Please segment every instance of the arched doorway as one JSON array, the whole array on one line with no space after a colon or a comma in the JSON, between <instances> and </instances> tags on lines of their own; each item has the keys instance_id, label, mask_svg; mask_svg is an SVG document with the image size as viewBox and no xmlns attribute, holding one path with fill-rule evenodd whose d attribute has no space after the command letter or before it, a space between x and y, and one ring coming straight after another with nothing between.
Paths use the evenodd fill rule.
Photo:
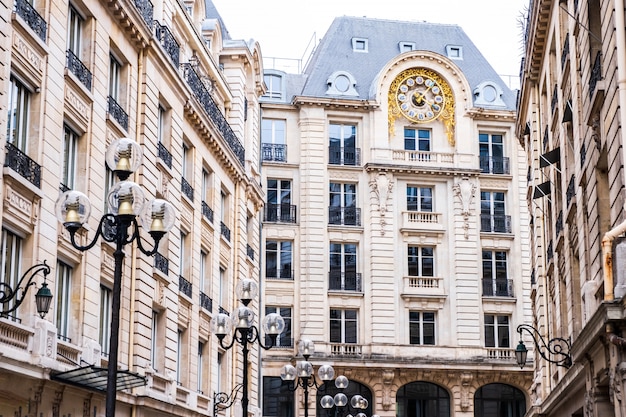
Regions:
<instances>
[{"instance_id":1,"label":"arched doorway","mask_svg":"<svg viewBox=\"0 0 626 417\"><path fill-rule=\"evenodd\" d=\"M506 384L495 383L485 385L477 390L474 397L474 417L523 417L526 412L526 401L525 396L521 390Z\"/></svg>"},{"instance_id":2,"label":"arched doorway","mask_svg":"<svg viewBox=\"0 0 626 417\"><path fill-rule=\"evenodd\" d=\"M412 382L401 387L398 391L396 397L397 406L396 411L397 417L450 417L450 395L443 387L429 382Z\"/></svg>"},{"instance_id":3,"label":"arched doorway","mask_svg":"<svg viewBox=\"0 0 626 417\"><path fill-rule=\"evenodd\" d=\"M368 416L373 415L373 400L371 390L366 386L356 381L350 380L347 388L343 390L339 390L332 382L327 383L326 388L323 390L318 389L316 397L316 417L341 417L349 415L347 414L355 415L359 412L363 412ZM368 408L364 410L351 410L349 405L342 410L338 410L337 407L327 410L321 407L320 400L325 395L333 396L342 391L347 397L349 402L353 395L358 394L368 400Z\"/></svg>"}]
</instances>

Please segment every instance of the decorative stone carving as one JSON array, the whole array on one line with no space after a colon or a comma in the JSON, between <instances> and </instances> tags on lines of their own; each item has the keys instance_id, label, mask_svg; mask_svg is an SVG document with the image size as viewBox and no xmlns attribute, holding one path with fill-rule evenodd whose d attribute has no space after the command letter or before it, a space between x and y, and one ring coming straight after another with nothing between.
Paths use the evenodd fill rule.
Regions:
<instances>
[{"instance_id":1,"label":"decorative stone carving","mask_svg":"<svg viewBox=\"0 0 626 417\"><path fill-rule=\"evenodd\" d=\"M463 216L464 222L463 229L464 227L464 235L465 239L469 239L469 218L471 214L471 206L475 193L476 189L476 185L470 181L469 177L464 177L453 186L453 190L455 194L459 199L461 203L461 215Z\"/></svg>"},{"instance_id":2,"label":"decorative stone carving","mask_svg":"<svg viewBox=\"0 0 626 417\"><path fill-rule=\"evenodd\" d=\"M392 385L393 379L394 381L395 374L393 370L383 370L382 375L383 386L382 405L383 409L387 411L391 408L391 406L395 404L395 399L391 396Z\"/></svg>"},{"instance_id":3,"label":"decorative stone carving","mask_svg":"<svg viewBox=\"0 0 626 417\"><path fill-rule=\"evenodd\" d=\"M387 208L387 201L390 195L393 188L393 183L387 175L386 173L379 173L377 177L370 181L370 186L376 197L378 201L379 209L380 213L381 235L385 235L385 224L386 226L385 216Z\"/></svg>"},{"instance_id":4,"label":"decorative stone carving","mask_svg":"<svg viewBox=\"0 0 626 417\"><path fill-rule=\"evenodd\" d=\"M460 406L463 411L468 411L472 403L472 396L470 392L471 385L473 377L472 373L466 373L461 374L461 401Z\"/></svg>"}]
</instances>

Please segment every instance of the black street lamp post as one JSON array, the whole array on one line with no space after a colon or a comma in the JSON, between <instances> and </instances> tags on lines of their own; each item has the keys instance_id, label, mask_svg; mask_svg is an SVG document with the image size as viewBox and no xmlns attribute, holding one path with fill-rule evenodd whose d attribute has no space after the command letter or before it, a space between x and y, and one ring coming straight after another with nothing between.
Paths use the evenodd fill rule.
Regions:
<instances>
[{"instance_id":1,"label":"black street lamp post","mask_svg":"<svg viewBox=\"0 0 626 417\"><path fill-rule=\"evenodd\" d=\"M37 310L42 320L48 312L53 296L46 281L47 277L50 272L50 268L45 261L42 263L31 266L22 276L14 288L11 287L9 283L4 282L0 282L0 306L2 306L2 310L0 310L0 316L6 316L10 313L14 312L23 302L30 287L37 284L34 279L39 272L43 273L44 280L41 286L35 295L35 299ZM28 277L28 280L24 283Z\"/></svg>"},{"instance_id":2,"label":"black street lamp post","mask_svg":"<svg viewBox=\"0 0 626 417\"><path fill-rule=\"evenodd\" d=\"M522 331L526 331L533 339L536 350L542 358L551 363L567 368L572 367L571 348L570 340L558 337L551 339L546 342L540 334L538 330L531 326L526 324L522 324L517 327L517 331L520 337L520 341L515 352L517 363L522 369L526 362L528 350L522 340Z\"/></svg>"},{"instance_id":3,"label":"black street lamp post","mask_svg":"<svg viewBox=\"0 0 626 417\"><path fill-rule=\"evenodd\" d=\"M280 374L282 381L291 381L290 391L294 391L299 387L303 388L304 394L304 416L308 417L308 399L309 389L314 387L318 390L325 391L326 383L334 378L335 371L331 365L322 365L318 370L318 376L322 382L320 385L315 378L312 364L308 361L309 357L313 354L315 349L313 341L306 339L302 339L298 344L298 352L304 357L304 361L296 361L296 367L290 364L283 366Z\"/></svg>"},{"instance_id":4,"label":"black street lamp post","mask_svg":"<svg viewBox=\"0 0 626 417\"><path fill-rule=\"evenodd\" d=\"M255 314L248 306L253 299L258 296L258 286L253 280L245 278L239 281L236 288L236 293L243 306L234 310L232 317L225 313L219 313L211 322L211 330L218 337L220 345L223 349L228 350L232 348L236 342L241 345L243 357L242 403L243 417L247 417L249 401L248 397L249 349L248 345L256 341L263 349L268 350L275 346L277 336L283 332L285 326L284 319L277 313L271 313L265 316L262 322L262 327L265 333L269 338L269 343L265 346L261 341L260 329L253 325ZM230 343L224 343L224 338L234 330Z\"/></svg>"},{"instance_id":5,"label":"black street lamp post","mask_svg":"<svg viewBox=\"0 0 626 417\"><path fill-rule=\"evenodd\" d=\"M101 235L105 242L115 243L114 259L115 263L112 294L109 352L107 376L106 401L106 417L115 417L117 383L117 371L120 317L122 267L125 256L124 247L134 241L143 254L151 256L157 252L160 240L173 226L175 219L175 208L168 202L159 198L146 203L143 192L137 184L126 179L141 165L142 154L140 145L128 138L122 138L112 143L107 150L106 159L107 164L121 180L113 186L108 195L108 203L111 213L104 214L100 220L95 235L90 243L81 246L76 240L76 234L88 219L91 209L89 200L85 194L72 190L63 193L56 202L57 216L69 233L72 246L81 251L87 251L93 247ZM141 228L148 231L154 242L152 250L144 248L140 232ZM136 218L140 218L141 226Z\"/></svg>"}]
</instances>

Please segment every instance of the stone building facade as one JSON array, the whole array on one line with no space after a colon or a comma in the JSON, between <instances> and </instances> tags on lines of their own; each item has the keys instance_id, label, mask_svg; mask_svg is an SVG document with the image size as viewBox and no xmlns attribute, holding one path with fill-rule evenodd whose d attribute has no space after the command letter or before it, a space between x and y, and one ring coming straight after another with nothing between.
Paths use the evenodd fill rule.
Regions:
<instances>
[{"instance_id":1,"label":"stone building facade","mask_svg":"<svg viewBox=\"0 0 626 417\"><path fill-rule=\"evenodd\" d=\"M295 348L301 339L311 339L317 348L310 359L315 368L328 363L351 381L346 393L359 394L369 400L366 415L500 416L504 409L519 417L530 407L531 370L518 367L514 355L517 325L531 321L531 285L529 215L526 205L526 159L515 132L516 98L459 26L345 17L335 19L301 75L265 69L267 91L262 100L261 141L262 181L266 194L262 233L264 260L261 270L264 312L281 312L290 325L279 339L279 347L263 353L263 416L327 415L318 403L323 395L336 392L332 385L325 390L309 388L306 402L302 386L293 394L280 378L282 366L302 359Z\"/></svg>"},{"instance_id":2,"label":"stone building facade","mask_svg":"<svg viewBox=\"0 0 626 417\"><path fill-rule=\"evenodd\" d=\"M624 254L621 245L626 230L624 212L624 143L622 122L625 118L626 100L624 83L626 71L625 14L623 1L570 1L531 1L525 29L525 59L521 69L522 77L517 132L526 152L529 169L527 201L531 216L533 325L547 341L559 337L568 340L571 367L558 366L536 355L535 371L531 394L533 407L529 416L624 416L624 320Z\"/></svg>"},{"instance_id":3,"label":"stone building facade","mask_svg":"<svg viewBox=\"0 0 626 417\"><path fill-rule=\"evenodd\" d=\"M137 141L143 150L143 167L132 177L150 198L159 197L174 203L178 214L173 230L166 235L154 257L144 257L134 244L125 247L122 282L119 371L140 385L135 388L118 385L116 416L213 415L213 392L229 391L240 378L241 366L237 348L225 352L209 332L212 315L237 308L233 290L240 277L259 278L259 220L264 195L260 185L259 98L264 91L259 44L230 39L211 1L89 0L54 1L6 0L0 1L0 131L4 132L0 217L2 225L2 282L13 287L30 266L46 261L52 270L46 281L54 296L50 311L43 319L36 315L33 288L18 309L0 317L0 416L104 416L105 394L90 378L107 372L110 312L114 265L112 245L100 239L85 253L75 249L55 213L55 201L63 190L75 189L87 194L93 206L91 219L77 234L79 243L86 244L97 234L99 218L108 210L105 196L115 180L105 163L105 149L112 141L126 136ZM151 247L151 238L142 232L145 246ZM251 385L251 396L257 399L257 383ZM252 367L257 370L257 355L252 355ZM6 312L14 301L1 305ZM41 287L42 277L38 275L36 288Z\"/></svg>"}]
</instances>

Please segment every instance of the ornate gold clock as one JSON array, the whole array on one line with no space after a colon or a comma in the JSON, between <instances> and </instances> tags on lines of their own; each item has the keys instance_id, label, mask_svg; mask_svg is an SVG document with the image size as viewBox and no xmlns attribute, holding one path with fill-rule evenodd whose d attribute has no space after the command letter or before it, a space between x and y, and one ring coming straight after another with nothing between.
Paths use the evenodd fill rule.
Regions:
<instances>
[{"instance_id":1,"label":"ornate gold clock","mask_svg":"<svg viewBox=\"0 0 626 417\"><path fill-rule=\"evenodd\" d=\"M389 107L389 113L390 133L393 133L393 124L396 118L401 116L414 123L428 123L440 119L444 122L449 142L454 146L454 99L451 88L445 80L436 72L425 68L411 68L401 72L394 80L391 85L388 97Z\"/></svg>"}]
</instances>

